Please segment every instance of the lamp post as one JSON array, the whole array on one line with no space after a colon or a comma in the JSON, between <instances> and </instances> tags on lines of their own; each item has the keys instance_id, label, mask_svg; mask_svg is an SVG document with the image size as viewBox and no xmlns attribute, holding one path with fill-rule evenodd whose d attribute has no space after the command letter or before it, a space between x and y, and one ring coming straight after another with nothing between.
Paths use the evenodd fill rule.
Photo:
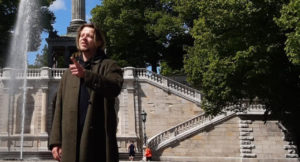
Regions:
<instances>
[{"instance_id":1,"label":"lamp post","mask_svg":"<svg viewBox=\"0 0 300 162\"><path fill-rule=\"evenodd\" d=\"M141 113L142 123L143 121L144 132L143 130L144 134L143 137L144 135L144 146L148 145L147 144L147 140L146 131L145 124L147 116L147 113L143 110Z\"/></svg>"}]
</instances>

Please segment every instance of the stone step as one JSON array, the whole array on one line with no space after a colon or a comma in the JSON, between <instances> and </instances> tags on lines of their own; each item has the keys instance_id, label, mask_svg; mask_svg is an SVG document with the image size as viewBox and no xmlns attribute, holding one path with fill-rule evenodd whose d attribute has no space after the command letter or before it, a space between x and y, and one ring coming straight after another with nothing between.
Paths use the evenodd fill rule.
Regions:
<instances>
[{"instance_id":1,"label":"stone step","mask_svg":"<svg viewBox=\"0 0 300 162\"><path fill-rule=\"evenodd\" d=\"M23 160L21 161L41 161L46 162L50 161L53 162L52 157L52 155L50 151L45 151L43 152L23 152ZM20 160L20 152L0 152L0 162L2 161L2 160L6 162L11 161L18 162L16 161ZM119 159L122 160L128 160L128 153L119 153ZM134 159L138 161L138 160L142 160L143 154L141 153L136 153Z\"/></svg>"}]
</instances>

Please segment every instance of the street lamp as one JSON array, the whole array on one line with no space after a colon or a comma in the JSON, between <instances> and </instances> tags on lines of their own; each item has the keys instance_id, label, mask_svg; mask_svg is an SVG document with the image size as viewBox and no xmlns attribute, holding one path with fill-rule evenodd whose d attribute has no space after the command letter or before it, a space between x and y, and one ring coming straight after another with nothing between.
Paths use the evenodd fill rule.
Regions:
<instances>
[{"instance_id":1,"label":"street lamp","mask_svg":"<svg viewBox=\"0 0 300 162\"><path fill-rule=\"evenodd\" d=\"M143 110L141 113L142 120L144 127L144 146L146 146L147 142L147 138L146 133L145 124L147 116L147 113Z\"/></svg>"}]
</instances>

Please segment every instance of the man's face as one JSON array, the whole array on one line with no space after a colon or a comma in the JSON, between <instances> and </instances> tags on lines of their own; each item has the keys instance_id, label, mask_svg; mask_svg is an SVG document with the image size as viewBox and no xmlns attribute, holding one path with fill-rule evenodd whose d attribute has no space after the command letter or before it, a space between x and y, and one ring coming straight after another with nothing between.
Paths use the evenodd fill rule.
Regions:
<instances>
[{"instance_id":1,"label":"man's face","mask_svg":"<svg viewBox=\"0 0 300 162\"><path fill-rule=\"evenodd\" d=\"M79 45L80 51L85 52L93 51L97 49L96 45L94 41L94 29L89 27L84 27L81 32L80 34L79 41Z\"/></svg>"}]
</instances>

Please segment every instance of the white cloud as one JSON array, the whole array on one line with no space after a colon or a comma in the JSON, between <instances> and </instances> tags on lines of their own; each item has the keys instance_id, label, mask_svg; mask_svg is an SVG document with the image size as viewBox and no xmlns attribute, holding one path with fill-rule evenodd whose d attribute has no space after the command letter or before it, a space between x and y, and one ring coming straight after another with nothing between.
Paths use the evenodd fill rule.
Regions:
<instances>
[{"instance_id":1,"label":"white cloud","mask_svg":"<svg viewBox=\"0 0 300 162\"><path fill-rule=\"evenodd\" d=\"M48 8L52 11L61 10L66 10L66 8L64 0L58 0L54 1L54 3Z\"/></svg>"}]
</instances>

